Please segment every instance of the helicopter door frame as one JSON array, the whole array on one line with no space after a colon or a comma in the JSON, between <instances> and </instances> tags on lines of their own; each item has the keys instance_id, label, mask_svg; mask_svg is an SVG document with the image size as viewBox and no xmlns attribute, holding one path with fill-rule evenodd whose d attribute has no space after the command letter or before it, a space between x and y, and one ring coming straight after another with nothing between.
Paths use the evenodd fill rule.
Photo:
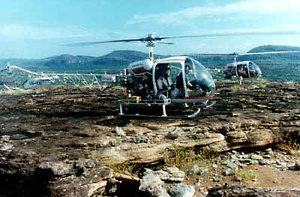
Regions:
<instances>
[{"instance_id":1,"label":"helicopter door frame","mask_svg":"<svg viewBox=\"0 0 300 197\"><path fill-rule=\"evenodd\" d=\"M250 73L250 66L249 65L250 61L248 61L247 64L247 70L248 78L251 78Z\"/></svg>"},{"instance_id":2,"label":"helicopter door frame","mask_svg":"<svg viewBox=\"0 0 300 197\"><path fill-rule=\"evenodd\" d=\"M182 65L182 78L183 82L184 92L185 94L184 95L185 97L189 97L187 85L187 79L186 81L187 77L186 79L185 66L185 60L184 63Z\"/></svg>"},{"instance_id":3,"label":"helicopter door frame","mask_svg":"<svg viewBox=\"0 0 300 197\"><path fill-rule=\"evenodd\" d=\"M155 77L157 76L155 76L156 70L156 66L160 64L166 63L170 64L171 63L179 63L181 66L182 78L183 82L184 92L185 97L188 97L187 85L185 79L184 81L185 77L185 63L184 65L185 60L181 61L183 60L168 60L170 61L166 61L158 62L153 65L152 74L152 79L154 94L157 95L158 93L157 85Z\"/></svg>"},{"instance_id":4,"label":"helicopter door frame","mask_svg":"<svg viewBox=\"0 0 300 197\"><path fill-rule=\"evenodd\" d=\"M152 70L152 79L154 94L157 95L158 94L157 85L156 87L157 83L156 85L155 75L156 69L157 64L154 64Z\"/></svg>"}]
</instances>

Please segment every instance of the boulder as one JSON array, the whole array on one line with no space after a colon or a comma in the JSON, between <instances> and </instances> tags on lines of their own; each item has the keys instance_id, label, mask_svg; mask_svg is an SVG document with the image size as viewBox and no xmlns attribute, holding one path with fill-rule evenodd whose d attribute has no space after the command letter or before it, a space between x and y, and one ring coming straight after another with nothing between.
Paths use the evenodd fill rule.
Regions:
<instances>
[{"instance_id":1,"label":"boulder","mask_svg":"<svg viewBox=\"0 0 300 197\"><path fill-rule=\"evenodd\" d=\"M144 176L143 176L140 182L139 190L143 193L144 196L157 197L167 197L169 196L166 191L166 190L163 186L163 182L158 176L153 173L148 173Z\"/></svg>"},{"instance_id":2,"label":"boulder","mask_svg":"<svg viewBox=\"0 0 300 197\"><path fill-rule=\"evenodd\" d=\"M169 193L171 197L193 197L195 192L195 190L194 186L190 185L187 185L183 183L179 183L181 184L177 184L171 187L168 191L168 193Z\"/></svg>"}]
</instances>

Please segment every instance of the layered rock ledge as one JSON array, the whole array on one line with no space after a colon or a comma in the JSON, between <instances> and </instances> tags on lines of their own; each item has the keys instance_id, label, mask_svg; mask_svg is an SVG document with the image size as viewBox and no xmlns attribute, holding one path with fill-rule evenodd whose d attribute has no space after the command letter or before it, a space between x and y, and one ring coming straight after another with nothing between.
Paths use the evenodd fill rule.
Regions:
<instances>
[{"instance_id":1,"label":"layered rock ledge","mask_svg":"<svg viewBox=\"0 0 300 197\"><path fill-rule=\"evenodd\" d=\"M262 84L254 84L238 86L222 83L218 84L217 102L215 106L202 112L199 116L193 119L125 119L118 116L117 99L96 89L83 88L79 89L63 87L37 90L30 94L18 96L1 96L0 101L0 173L1 195L14 196L90 196L101 195L106 191L108 182L117 175L108 167L128 161L142 165L153 165L162 161L166 150L176 147L195 149L207 149L218 152L226 152L234 150L264 148L279 143L286 136L299 137L300 129L300 84L294 83L273 83L267 82ZM116 88L115 92L122 93L122 89Z\"/></svg>"}]
</instances>

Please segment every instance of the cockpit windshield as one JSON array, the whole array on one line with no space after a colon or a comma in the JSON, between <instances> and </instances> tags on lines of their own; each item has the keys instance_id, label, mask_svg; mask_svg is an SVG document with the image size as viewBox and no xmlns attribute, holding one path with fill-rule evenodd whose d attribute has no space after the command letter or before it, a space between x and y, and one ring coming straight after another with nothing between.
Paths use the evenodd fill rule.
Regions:
<instances>
[{"instance_id":1,"label":"cockpit windshield","mask_svg":"<svg viewBox=\"0 0 300 197\"><path fill-rule=\"evenodd\" d=\"M188 79L190 81L196 85L200 86L202 89L203 90L207 92L214 91L215 89L215 84L213 79L211 75L203 65L197 61L191 58L186 58L185 63L185 72Z\"/></svg>"},{"instance_id":2,"label":"cockpit windshield","mask_svg":"<svg viewBox=\"0 0 300 197\"><path fill-rule=\"evenodd\" d=\"M258 65L253 62L250 61L249 64L250 77L261 77L262 73Z\"/></svg>"}]
</instances>

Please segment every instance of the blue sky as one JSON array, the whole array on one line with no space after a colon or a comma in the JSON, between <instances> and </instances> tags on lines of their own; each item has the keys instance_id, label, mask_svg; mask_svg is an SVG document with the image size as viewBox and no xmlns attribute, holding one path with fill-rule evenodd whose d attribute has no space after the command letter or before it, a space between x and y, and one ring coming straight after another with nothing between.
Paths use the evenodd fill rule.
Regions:
<instances>
[{"instance_id":1,"label":"blue sky","mask_svg":"<svg viewBox=\"0 0 300 197\"><path fill-rule=\"evenodd\" d=\"M114 50L127 49L148 52L143 43L123 43L105 44L81 47L67 47L62 45L71 43L145 37L149 33L153 33L157 36L172 36L193 35L211 33L292 31L300 32L300 0L294 0L176 0L153 0L149 1L133 0L53 0L49 1L43 0L0 0L0 58L40 58L63 54L101 56ZM286 35L284 36L244 36L209 38L178 39L168 40L175 43L175 45L159 45L155 48L155 52L161 54L218 53L245 52L256 46L270 44L300 46L300 35Z\"/></svg>"}]
</instances>

